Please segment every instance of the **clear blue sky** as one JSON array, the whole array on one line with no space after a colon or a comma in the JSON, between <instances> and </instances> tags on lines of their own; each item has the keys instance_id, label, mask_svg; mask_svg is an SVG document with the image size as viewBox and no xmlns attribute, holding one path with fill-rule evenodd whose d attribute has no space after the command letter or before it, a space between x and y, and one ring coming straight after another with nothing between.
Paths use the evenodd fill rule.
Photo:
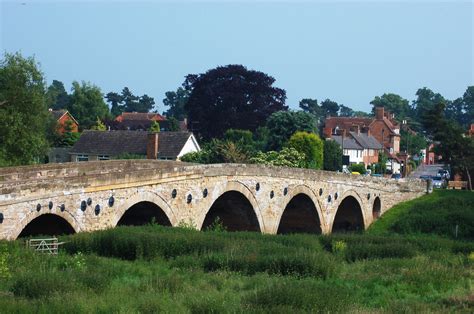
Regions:
<instances>
[{"instance_id":1,"label":"clear blue sky","mask_svg":"<svg viewBox=\"0 0 474 314\"><path fill-rule=\"evenodd\" d=\"M25 56L34 55L40 63L48 83L55 79L63 81L69 91L72 80L89 81L99 86L103 92L119 91L126 85L136 94L147 94L155 98L160 112L164 109L162 100L166 91L175 90L189 73L201 73L218 65L239 64L270 74L276 79L275 85L287 90L287 104L296 109L301 98L331 99L357 110L370 111L369 101L387 91L397 93L410 100L414 99L417 88L426 86L450 99L461 96L468 85L474 85L474 70L473 5L471 1L348 1L344 2L304 1L220 1L148 1L137 3L133 1L102 1L98 3L87 1L64 1L0 0L0 50L8 52L20 51Z\"/></svg>"}]
</instances>

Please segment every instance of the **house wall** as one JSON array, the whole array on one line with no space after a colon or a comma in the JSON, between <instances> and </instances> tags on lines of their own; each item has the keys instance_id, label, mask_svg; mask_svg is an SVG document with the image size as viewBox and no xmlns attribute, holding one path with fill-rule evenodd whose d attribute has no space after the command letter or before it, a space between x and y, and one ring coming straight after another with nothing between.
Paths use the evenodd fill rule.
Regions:
<instances>
[{"instance_id":1,"label":"house wall","mask_svg":"<svg viewBox=\"0 0 474 314\"><path fill-rule=\"evenodd\" d=\"M57 129L60 134L64 134L66 131L65 126L67 121L71 121L72 122L71 126L72 130L70 131L74 132L78 132L78 126L76 122L72 119L71 118L68 114L64 114L58 121L58 129Z\"/></svg>"},{"instance_id":2,"label":"house wall","mask_svg":"<svg viewBox=\"0 0 474 314\"><path fill-rule=\"evenodd\" d=\"M372 149L365 149L364 152L363 161L366 166L376 163L378 163L378 150Z\"/></svg>"},{"instance_id":3,"label":"house wall","mask_svg":"<svg viewBox=\"0 0 474 314\"><path fill-rule=\"evenodd\" d=\"M344 155L349 155L349 161L351 164L354 163L362 163L363 161L363 152L362 150L350 149L344 149Z\"/></svg>"},{"instance_id":4,"label":"house wall","mask_svg":"<svg viewBox=\"0 0 474 314\"><path fill-rule=\"evenodd\" d=\"M196 152L200 151L200 148L197 142L194 137L195 136L190 136L180 152L177 157L178 157L178 159L184 155L191 152Z\"/></svg>"},{"instance_id":5,"label":"house wall","mask_svg":"<svg viewBox=\"0 0 474 314\"><path fill-rule=\"evenodd\" d=\"M391 131L388 127L383 120L375 120L370 127L370 133L377 141L381 143L384 147L393 149L392 153L398 153L400 148L399 146L400 138L398 135L391 135ZM382 140L382 130L384 130L383 141Z\"/></svg>"}]
</instances>

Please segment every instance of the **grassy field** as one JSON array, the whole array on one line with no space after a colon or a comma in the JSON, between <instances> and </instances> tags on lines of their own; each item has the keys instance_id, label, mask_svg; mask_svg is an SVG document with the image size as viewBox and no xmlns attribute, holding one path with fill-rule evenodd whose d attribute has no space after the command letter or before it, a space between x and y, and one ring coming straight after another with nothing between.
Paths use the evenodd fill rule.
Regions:
<instances>
[{"instance_id":1,"label":"grassy field","mask_svg":"<svg viewBox=\"0 0 474 314\"><path fill-rule=\"evenodd\" d=\"M141 227L124 227L87 234L79 234L63 238L67 243L62 253L57 256L39 255L26 249L21 241L0 243L0 313L82 313L86 312L105 313L279 313L312 312L356 313L459 312L472 313L474 309L473 269L474 265L473 218L474 204L473 193L454 191L440 191L432 195L398 205L385 215L364 234L343 234L328 236L298 235L273 236L254 233L205 232L152 225ZM453 234L453 224L458 224L458 234Z\"/></svg>"}]
</instances>

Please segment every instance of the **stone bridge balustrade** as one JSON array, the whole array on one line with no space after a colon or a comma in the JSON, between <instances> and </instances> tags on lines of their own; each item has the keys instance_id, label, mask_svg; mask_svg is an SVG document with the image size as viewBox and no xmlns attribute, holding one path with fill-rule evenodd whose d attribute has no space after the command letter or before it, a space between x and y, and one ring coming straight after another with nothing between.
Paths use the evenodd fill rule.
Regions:
<instances>
[{"instance_id":1,"label":"stone bridge balustrade","mask_svg":"<svg viewBox=\"0 0 474 314\"><path fill-rule=\"evenodd\" d=\"M313 233L329 233L333 231L364 229L396 203L418 197L424 193L424 186L420 180L407 181L348 175L340 173L268 166L232 164L199 165L176 162L144 160L116 160L92 162L42 165L0 169L0 239L15 239L20 235L39 233L66 233L91 231L114 227L118 224L143 224L153 219L157 223L174 226L184 223L200 230L208 227L218 217L229 230L258 231L271 234L300 232Z\"/></svg>"}]
</instances>

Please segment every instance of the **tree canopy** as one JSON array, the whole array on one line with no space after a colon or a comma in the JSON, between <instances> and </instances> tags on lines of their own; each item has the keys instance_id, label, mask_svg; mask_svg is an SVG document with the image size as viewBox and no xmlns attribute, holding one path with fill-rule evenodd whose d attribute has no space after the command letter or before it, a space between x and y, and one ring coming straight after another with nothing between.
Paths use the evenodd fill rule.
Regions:
<instances>
[{"instance_id":1,"label":"tree canopy","mask_svg":"<svg viewBox=\"0 0 474 314\"><path fill-rule=\"evenodd\" d=\"M103 120L109 116L109 109L104 101L100 88L90 83L82 81L82 84L74 80L72 90L71 101L68 107L69 112L79 121L81 129L88 129L94 125L98 119Z\"/></svg>"},{"instance_id":2,"label":"tree canopy","mask_svg":"<svg viewBox=\"0 0 474 314\"><path fill-rule=\"evenodd\" d=\"M19 53L13 54L6 53L0 64L0 158L0 166L11 166L39 162L44 156L48 147L48 143L46 135L48 128L53 120L47 109L45 101L45 86L43 76L34 58L24 58Z\"/></svg>"},{"instance_id":3,"label":"tree canopy","mask_svg":"<svg viewBox=\"0 0 474 314\"><path fill-rule=\"evenodd\" d=\"M267 148L270 150L280 150L283 146L294 133L298 131L317 132L314 117L309 113L301 111L280 111L274 113L268 118L266 126L268 130Z\"/></svg>"},{"instance_id":4,"label":"tree canopy","mask_svg":"<svg viewBox=\"0 0 474 314\"><path fill-rule=\"evenodd\" d=\"M65 109L68 105L70 100L68 94L65 89L64 85L61 81L53 80L52 84L48 88L46 94L46 104L48 108L52 108L54 110Z\"/></svg>"},{"instance_id":5,"label":"tree canopy","mask_svg":"<svg viewBox=\"0 0 474 314\"><path fill-rule=\"evenodd\" d=\"M227 129L233 128L253 131L263 124L272 113L282 110L287 110L287 106L285 106L286 92L282 89L272 86L276 79L266 74L258 71L250 70L241 65L229 65L212 69L202 74L188 75L183 85L184 88L191 91L189 98L185 105L185 109L188 114L190 128L204 139L220 138Z\"/></svg>"},{"instance_id":6,"label":"tree canopy","mask_svg":"<svg viewBox=\"0 0 474 314\"><path fill-rule=\"evenodd\" d=\"M381 96L377 96L369 103L373 105L372 112L374 115L376 107L384 107L386 111L388 111L395 114L395 120L402 121L408 117L412 116L411 108L409 104L409 101L396 94L390 93L385 93Z\"/></svg>"},{"instance_id":7,"label":"tree canopy","mask_svg":"<svg viewBox=\"0 0 474 314\"><path fill-rule=\"evenodd\" d=\"M146 94L139 96L134 95L128 87L123 87L121 94L114 92L110 92L105 95L105 97L111 106L111 112L114 116L118 116L123 112L140 112L145 113L150 112L153 108L155 104L154 98L149 96Z\"/></svg>"},{"instance_id":8,"label":"tree canopy","mask_svg":"<svg viewBox=\"0 0 474 314\"><path fill-rule=\"evenodd\" d=\"M185 89L180 87L175 91L169 91L165 93L165 99L163 99L163 104L167 107L170 109L162 113L167 117L173 117L178 120L183 120L187 115L185 109L185 105L189 98L190 93L189 89Z\"/></svg>"},{"instance_id":9,"label":"tree canopy","mask_svg":"<svg viewBox=\"0 0 474 314\"><path fill-rule=\"evenodd\" d=\"M323 152L324 146L323 142L319 137L319 136L313 133L301 131L298 131L291 136L287 143L287 147L293 148L299 152L305 155L304 167L314 169L321 169L323 166Z\"/></svg>"}]
</instances>

